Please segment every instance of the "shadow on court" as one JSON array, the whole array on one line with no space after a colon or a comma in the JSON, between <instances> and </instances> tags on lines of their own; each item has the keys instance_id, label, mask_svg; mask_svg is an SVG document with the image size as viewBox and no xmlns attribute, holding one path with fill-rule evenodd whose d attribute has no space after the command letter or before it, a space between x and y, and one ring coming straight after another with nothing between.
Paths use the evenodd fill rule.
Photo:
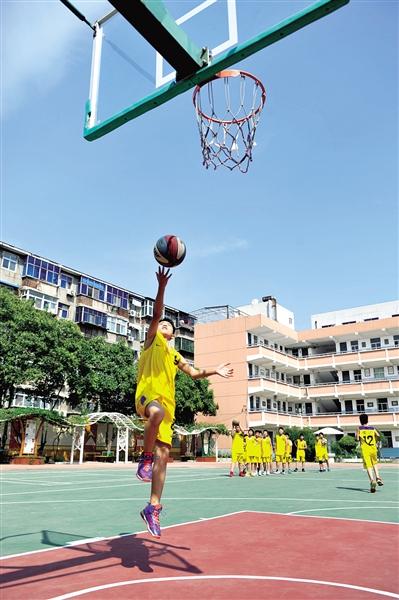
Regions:
<instances>
[{"instance_id":1,"label":"shadow on court","mask_svg":"<svg viewBox=\"0 0 399 600\"><path fill-rule=\"evenodd\" d=\"M134 577L135 572L152 573L157 568L170 569L173 573L180 572L188 575L202 573L202 571L183 557L179 551L189 551L188 547L168 544L128 534L121 534L123 537L113 539L96 541L77 546L64 546L54 553L48 554L49 561L45 560L36 565L32 564L32 555L26 555L26 561L21 563L25 557L12 558L2 565L3 573L1 577L3 590L15 590L21 585L26 585L29 581L33 583L55 580L59 578L76 578L77 572L80 578L84 578L86 572L88 580L92 580L94 570L98 573L110 568L128 569L132 571L129 575ZM43 532L48 544L51 537L53 546L62 539L76 539L75 535L47 531Z\"/></svg>"},{"instance_id":2,"label":"shadow on court","mask_svg":"<svg viewBox=\"0 0 399 600\"><path fill-rule=\"evenodd\" d=\"M343 490L357 491L365 493L370 494L370 489L368 488L361 488L351 487L337 486L336 489Z\"/></svg>"}]
</instances>

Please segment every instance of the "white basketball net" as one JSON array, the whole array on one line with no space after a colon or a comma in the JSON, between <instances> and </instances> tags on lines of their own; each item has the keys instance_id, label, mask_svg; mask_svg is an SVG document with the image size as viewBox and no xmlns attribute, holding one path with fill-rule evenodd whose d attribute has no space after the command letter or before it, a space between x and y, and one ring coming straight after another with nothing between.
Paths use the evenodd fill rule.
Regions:
<instances>
[{"instance_id":1,"label":"white basketball net","mask_svg":"<svg viewBox=\"0 0 399 600\"><path fill-rule=\"evenodd\" d=\"M224 166L231 170L237 169L244 173L248 171L249 165L252 160L252 153L255 143L254 139L261 112L265 102L266 94L264 86L255 76L243 71L222 71L213 79L209 82L196 87L193 96L200 136L203 160L203 164L206 168Z\"/></svg>"}]
</instances>

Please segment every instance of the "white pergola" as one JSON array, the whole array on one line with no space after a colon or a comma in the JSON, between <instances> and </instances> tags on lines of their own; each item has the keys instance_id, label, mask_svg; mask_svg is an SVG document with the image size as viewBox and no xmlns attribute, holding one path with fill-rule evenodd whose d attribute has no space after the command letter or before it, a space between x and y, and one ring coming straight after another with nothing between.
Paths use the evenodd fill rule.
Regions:
<instances>
[{"instance_id":1,"label":"white pergola","mask_svg":"<svg viewBox=\"0 0 399 600\"><path fill-rule=\"evenodd\" d=\"M116 463L120 462L119 457L122 450L125 454L124 462L128 464L129 432L138 431L143 432L144 427L134 422L132 418L120 413L112 412L97 412L85 415L86 423L74 425L72 436L72 443L70 460L70 464L73 464L75 451L79 451L79 464L83 464L85 430L86 426L99 422L104 422L113 423L117 429L116 457ZM174 426L174 432L180 435L187 436L195 436L207 430L213 430L212 425L198 428L190 431L181 426ZM217 438L215 448L217 457Z\"/></svg>"},{"instance_id":2,"label":"white pergola","mask_svg":"<svg viewBox=\"0 0 399 600\"><path fill-rule=\"evenodd\" d=\"M110 412L98 412L86 415L86 424L75 424L72 436L72 442L70 464L73 464L75 451L79 451L79 464L83 464L85 430L86 426L100 422L109 422L115 425L117 429L116 458L116 463L119 463L120 452L124 450L125 456L124 462L128 464L129 432L134 431L143 431L143 428L138 425L129 417L120 413Z\"/></svg>"}]
</instances>

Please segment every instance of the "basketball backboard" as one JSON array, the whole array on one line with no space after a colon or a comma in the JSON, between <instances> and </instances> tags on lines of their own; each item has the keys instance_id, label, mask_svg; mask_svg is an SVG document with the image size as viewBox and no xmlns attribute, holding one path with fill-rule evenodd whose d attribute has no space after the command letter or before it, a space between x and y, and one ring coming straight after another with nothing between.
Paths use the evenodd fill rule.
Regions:
<instances>
[{"instance_id":1,"label":"basketball backboard","mask_svg":"<svg viewBox=\"0 0 399 600\"><path fill-rule=\"evenodd\" d=\"M112 0L101 4L103 11L95 23L89 98L86 104L84 136L87 140L94 140L201 83L212 78L220 71L236 65L270 45L327 15L349 2L349 0L297 0L275 1L197 0L131 0L130 7L131 14L122 14L115 7L123 12L128 5L121 0ZM146 24L147 31L138 31L142 25L143 19L137 17L135 11L143 6L153 21ZM176 76L176 70L169 64L175 60L179 72ZM170 37L161 40L164 31ZM133 27L129 19L136 21Z\"/></svg>"}]
</instances>

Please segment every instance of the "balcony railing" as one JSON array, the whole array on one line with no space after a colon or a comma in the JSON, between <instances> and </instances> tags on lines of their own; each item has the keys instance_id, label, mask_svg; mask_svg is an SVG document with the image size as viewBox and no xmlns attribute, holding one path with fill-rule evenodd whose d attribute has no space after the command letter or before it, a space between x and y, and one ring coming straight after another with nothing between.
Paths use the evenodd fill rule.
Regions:
<instances>
[{"instance_id":1,"label":"balcony railing","mask_svg":"<svg viewBox=\"0 0 399 600\"><path fill-rule=\"evenodd\" d=\"M331 352L316 354L312 354L305 356L299 356L279 350L272 345L259 342L255 344L247 344L247 348L262 347L266 348L274 352L283 356L300 360L301 359L309 359L339 355L345 355L352 354L365 353L378 350L382 350L395 348L399 348L399 343L396 343L388 345L371 345L371 347L354 350L350 349L345 351L341 351Z\"/></svg>"}]
</instances>

